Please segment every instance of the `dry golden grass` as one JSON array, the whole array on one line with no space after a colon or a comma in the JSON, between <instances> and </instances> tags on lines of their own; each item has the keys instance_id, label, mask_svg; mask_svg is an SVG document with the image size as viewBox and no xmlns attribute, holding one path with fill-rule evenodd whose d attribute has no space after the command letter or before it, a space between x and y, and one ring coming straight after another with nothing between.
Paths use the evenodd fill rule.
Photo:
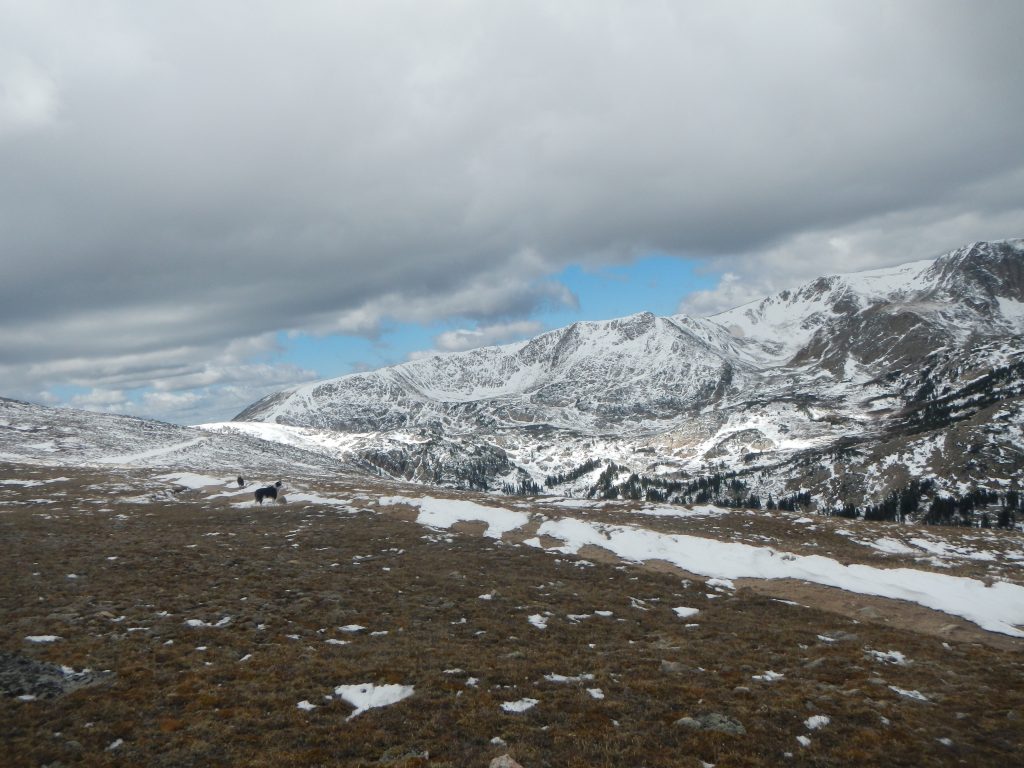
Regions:
<instances>
[{"instance_id":1,"label":"dry golden grass","mask_svg":"<svg viewBox=\"0 0 1024 768\"><path fill-rule=\"evenodd\" d=\"M0 499L0 618L0 650L78 668L114 671L112 681L58 698L26 702L0 697L0 765L167 766L480 766L506 751L527 768L542 766L831 766L1014 765L1024 744L1024 660L1019 649L955 642L811 608L787 605L746 588L711 598L702 582L654 569L599 562L582 568L578 560L473 535L439 533L376 510L342 481L329 493L354 499L349 513L310 504L239 508L197 493L157 502L114 503L111 484L144 491L155 486L144 474L107 475L59 471L71 479L35 488L6 488ZM413 697L348 719L353 707L330 695L336 685L364 683L414 685ZM676 720L714 711L743 723L743 736L685 730ZM889 665L868 656L865 649L902 651L912 663ZM529 697L540 703L522 714L506 714L500 704ZM690 628L671 611L680 604L701 609ZM829 726L810 732L803 721L818 713L831 717ZM50 644L27 644L26 635L60 635ZM594 677L574 682L551 682L549 674ZM927 703L902 696L889 686L925 694ZM227 626L192 628L188 618L214 624L228 616ZM753 679L770 669L784 676L773 683ZM549 619L543 631L527 621L535 613ZM18 467L16 476L58 474ZM303 699L319 706L309 713L296 707ZM338 629L354 623L367 629L352 634ZM844 637L829 644L820 635Z\"/></svg>"}]
</instances>

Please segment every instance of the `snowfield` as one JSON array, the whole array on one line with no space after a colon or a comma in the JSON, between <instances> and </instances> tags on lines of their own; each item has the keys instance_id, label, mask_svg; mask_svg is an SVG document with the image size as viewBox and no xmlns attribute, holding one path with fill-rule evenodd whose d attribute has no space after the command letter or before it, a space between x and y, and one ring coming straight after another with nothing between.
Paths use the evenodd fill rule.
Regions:
<instances>
[{"instance_id":1,"label":"snowfield","mask_svg":"<svg viewBox=\"0 0 1024 768\"><path fill-rule=\"evenodd\" d=\"M500 538L506 533L525 526L531 518L526 513L497 507L487 507L477 503L468 501L422 497L416 498L396 496L379 498L378 505L391 506L403 504L419 508L420 512L416 522L430 527L447 529L460 522L486 522L487 528L484 535L493 538Z\"/></svg>"}]
</instances>

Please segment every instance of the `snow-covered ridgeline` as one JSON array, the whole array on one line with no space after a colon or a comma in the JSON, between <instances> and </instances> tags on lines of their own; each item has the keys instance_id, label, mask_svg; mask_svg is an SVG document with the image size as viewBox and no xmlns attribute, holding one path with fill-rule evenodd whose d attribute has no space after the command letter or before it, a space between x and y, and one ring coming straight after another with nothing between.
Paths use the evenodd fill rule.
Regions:
<instances>
[{"instance_id":1,"label":"snow-covered ridgeline","mask_svg":"<svg viewBox=\"0 0 1024 768\"><path fill-rule=\"evenodd\" d=\"M243 472L297 472L337 467L337 460L322 450L314 450L316 440L308 435L301 444L284 440L281 435L262 437L259 430L238 429L218 432L117 415L43 406L0 398L0 460L49 466L121 468L158 467L180 470L202 470L221 469L229 474Z\"/></svg>"},{"instance_id":2,"label":"snow-covered ridgeline","mask_svg":"<svg viewBox=\"0 0 1024 768\"><path fill-rule=\"evenodd\" d=\"M825 318L839 301L846 300L850 306L860 309L874 302L891 301L924 291L930 285L925 276L937 260L924 260L891 267L855 273L836 274L823 277L792 290L788 290L714 315L708 319L728 329L736 336L768 342L781 343L785 353L790 355L808 342Z\"/></svg>"},{"instance_id":3,"label":"snow-covered ridgeline","mask_svg":"<svg viewBox=\"0 0 1024 768\"><path fill-rule=\"evenodd\" d=\"M1001 275L990 274L993 263L997 273L1008 263L1019 261L1024 250L1024 240L1005 240L988 243L971 243L936 259L921 260L867 271L827 275L798 287L713 315L709 319L742 338L781 344L780 352L792 353L809 342L813 334L838 314L863 311L873 305L888 307L888 311L904 309L925 313L953 310L964 298L980 303L993 298L997 307L997 318L1020 330L1021 286L1006 282Z\"/></svg>"}]
</instances>

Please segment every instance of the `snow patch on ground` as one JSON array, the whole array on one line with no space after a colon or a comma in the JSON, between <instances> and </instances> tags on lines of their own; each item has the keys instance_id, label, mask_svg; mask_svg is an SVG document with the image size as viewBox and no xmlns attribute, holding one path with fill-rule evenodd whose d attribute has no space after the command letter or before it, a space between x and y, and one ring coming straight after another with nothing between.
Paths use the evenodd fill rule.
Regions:
<instances>
[{"instance_id":1,"label":"snow patch on ground","mask_svg":"<svg viewBox=\"0 0 1024 768\"><path fill-rule=\"evenodd\" d=\"M339 685L334 690L333 694L357 708L346 718L350 720L372 708L377 708L392 705L414 695L414 687L396 684L377 685L372 683L364 683L352 685Z\"/></svg>"},{"instance_id":2,"label":"snow patch on ground","mask_svg":"<svg viewBox=\"0 0 1024 768\"><path fill-rule=\"evenodd\" d=\"M222 487L228 484L226 479L188 472L183 473L173 473L157 476L155 479L183 486L189 489L196 490L208 487ZM232 480L230 484L235 485L236 481Z\"/></svg>"},{"instance_id":3,"label":"snow patch on ground","mask_svg":"<svg viewBox=\"0 0 1024 768\"><path fill-rule=\"evenodd\" d=\"M600 546L627 560L638 562L653 559L664 560L696 574L718 578L796 579L838 588L857 593L904 600L965 618L987 630L1024 638L1024 632L1017 627L1024 625L1024 587L998 581L989 586L978 580L905 568L883 569L859 564L845 565L824 556L800 556L771 549L678 534L665 534L638 528L598 524L572 519L544 521L538 531L538 536L548 536L563 541L565 545L551 550L573 555L586 545Z\"/></svg>"},{"instance_id":4,"label":"snow patch on ground","mask_svg":"<svg viewBox=\"0 0 1024 768\"><path fill-rule=\"evenodd\" d=\"M378 503L383 506L403 504L419 508L418 523L434 528L447 529L460 522L482 522L488 525L484 535L493 538L500 538L506 533L524 526L529 522L529 514L497 507L486 506L469 501L427 497L418 498L400 497L382 497Z\"/></svg>"},{"instance_id":5,"label":"snow patch on ground","mask_svg":"<svg viewBox=\"0 0 1024 768\"><path fill-rule=\"evenodd\" d=\"M501 703L501 709L507 713L514 714L525 712L537 705L539 700L531 698L524 698L514 701L509 701Z\"/></svg>"},{"instance_id":6,"label":"snow patch on ground","mask_svg":"<svg viewBox=\"0 0 1024 768\"><path fill-rule=\"evenodd\" d=\"M569 518L554 520L542 518L536 535L523 543L540 548L544 536L564 543L544 551L576 555L587 545L599 547L629 561L663 560L690 572L713 579L712 586L727 588L737 578L796 579L864 594L908 601L970 620L986 630L1024 638L1024 587L1005 582L986 583L978 580L907 568L885 569L860 564L844 565L829 557L798 555L766 547L679 534L662 533L638 527L604 524ZM379 498L379 506L403 504L419 508L418 523L445 530L461 521L478 521L487 524L485 535L496 538L526 525L531 519L527 513L465 501L430 497L414 498L397 496ZM901 554L905 545L893 539L879 539L873 544ZM985 560L991 553L959 549L956 554ZM914 538L910 544L920 548L941 549L938 543ZM836 532L853 534L843 529Z\"/></svg>"},{"instance_id":7,"label":"snow patch on ground","mask_svg":"<svg viewBox=\"0 0 1024 768\"><path fill-rule=\"evenodd\" d=\"M927 702L930 700L925 695L916 690L908 690L890 684L889 689L904 697L923 702Z\"/></svg>"},{"instance_id":8,"label":"snow patch on ground","mask_svg":"<svg viewBox=\"0 0 1024 768\"><path fill-rule=\"evenodd\" d=\"M866 653L871 657L880 662L902 666L908 664L908 660L904 654L898 651L892 650L885 652L870 650Z\"/></svg>"}]
</instances>

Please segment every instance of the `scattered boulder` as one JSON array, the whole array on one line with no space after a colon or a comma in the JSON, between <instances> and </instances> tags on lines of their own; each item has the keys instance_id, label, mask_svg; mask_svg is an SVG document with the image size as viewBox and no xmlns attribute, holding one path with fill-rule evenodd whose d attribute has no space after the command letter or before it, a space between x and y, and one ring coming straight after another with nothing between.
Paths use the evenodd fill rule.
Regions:
<instances>
[{"instance_id":1,"label":"scattered boulder","mask_svg":"<svg viewBox=\"0 0 1024 768\"><path fill-rule=\"evenodd\" d=\"M524 768L508 754L505 754L493 759L489 764L489 768Z\"/></svg>"},{"instance_id":2,"label":"scattered boulder","mask_svg":"<svg viewBox=\"0 0 1024 768\"><path fill-rule=\"evenodd\" d=\"M829 639L825 642L855 642L859 641L859 636L854 633L843 631L835 631L830 633L826 637Z\"/></svg>"},{"instance_id":3,"label":"scattered boulder","mask_svg":"<svg viewBox=\"0 0 1024 768\"><path fill-rule=\"evenodd\" d=\"M720 713L706 713L693 717L685 717L676 721L674 725L697 731L710 731L724 733L732 735L746 735L745 727L739 721Z\"/></svg>"},{"instance_id":4,"label":"scattered boulder","mask_svg":"<svg viewBox=\"0 0 1024 768\"><path fill-rule=\"evenodd\" d=\"M379 758L378 765L388 768L418 768L429 764L429 752L425 750L421 751L417 748L409 749L400 747L396 747L388 750Z\"/></svg>"},{"instance_id":5,"label":"scattered boulder","mask_svg":"<svg viewBox=\"0 0 1024 768\"><path fill-rule=\"evenodd\" d=\"M78 689L103 683L113 676L111 672L97 673L87 669L80 671L10 653L0 652L0 693L7 696L43 699L54 698Z\"/></svg>"}]
</instances>

